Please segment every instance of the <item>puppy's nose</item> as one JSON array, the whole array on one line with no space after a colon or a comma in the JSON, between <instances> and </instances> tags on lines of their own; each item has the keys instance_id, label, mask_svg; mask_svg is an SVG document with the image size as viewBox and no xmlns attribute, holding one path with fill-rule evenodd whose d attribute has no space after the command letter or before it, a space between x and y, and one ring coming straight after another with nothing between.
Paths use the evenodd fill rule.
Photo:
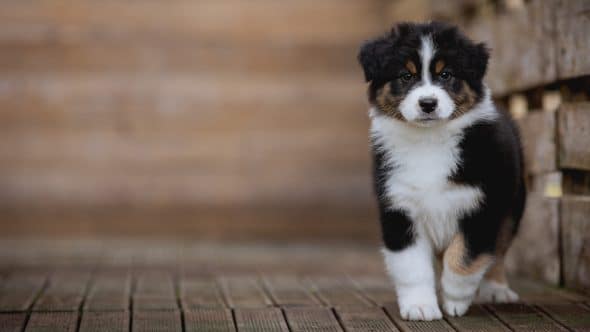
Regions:
<instances>
[{"instance_id":1,"label":"puppy's nose","mask_svg":"<svg viewBox=\"0 0 590 332\"><path fill-rule=\"evenodd\" d=\"M424 113L430 113L434 111L437 105L437 99L430 97L425 97L427 98L423 98L419 99L419 105Z\"/></svg>"}]
</instances>

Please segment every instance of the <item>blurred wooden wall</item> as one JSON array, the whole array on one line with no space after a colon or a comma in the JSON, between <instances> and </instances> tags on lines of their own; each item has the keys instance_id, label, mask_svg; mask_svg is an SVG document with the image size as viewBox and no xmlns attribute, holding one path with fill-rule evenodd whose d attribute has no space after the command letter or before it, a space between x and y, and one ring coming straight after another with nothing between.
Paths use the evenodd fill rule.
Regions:
<instances>
[{"instance_id":1,"label":"blurred wooden wall","mask_svg":"<svg viewBox=\"0 0 590 332\"><path fill-rule=\"evenodd\" d=\"M360 41L384 30L384 1L329 0L249 1L234 0L62 1L2 1L0 13L0 234L36 236L129 236L182 236L211 239L246 239L325 238L374 239L377 227L370 183L365 88L355 57Z\"/></svg>"}]
</instances>

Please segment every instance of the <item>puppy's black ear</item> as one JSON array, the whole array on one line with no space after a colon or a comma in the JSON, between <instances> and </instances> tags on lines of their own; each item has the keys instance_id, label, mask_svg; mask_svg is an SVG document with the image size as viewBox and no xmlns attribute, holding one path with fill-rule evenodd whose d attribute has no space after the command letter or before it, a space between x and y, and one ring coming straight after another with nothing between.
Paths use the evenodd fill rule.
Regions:
<instances>
[{"instance_id":1,"label":"puppy's black ear","mask_svg":"<svg viewBox=\"0 0 590 332\"><path fill-rule=\"evenodd\" d=\"M485 43L478 43L471 49L469 53L470 53L469 57L471 62L470 67L475 80L480 81L482 80L486 72L490 54L489 48L487 47Z\"/></svg>"},{"instance_id":2,"label":"puppy's black ear","mask_svg":"<svg viewBox=\"0 0 590 332\"><path fill-rule=\"evenodd\" d=\"M391 51L391 40L386 37L381 37L376 39L368 41L361 45L357 58L364 71L365 81L369 82L375 79L384 68L388 51Z\"/></svg>"}]
</instances>

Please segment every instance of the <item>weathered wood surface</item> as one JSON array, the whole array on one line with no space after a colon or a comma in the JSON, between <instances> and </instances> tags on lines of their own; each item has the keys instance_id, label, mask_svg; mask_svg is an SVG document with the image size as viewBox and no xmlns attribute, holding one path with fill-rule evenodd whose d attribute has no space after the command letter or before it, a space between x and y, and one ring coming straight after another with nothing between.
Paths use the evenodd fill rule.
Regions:
<instances>
[{"instance_id":1,"label":"weathered wood surface","mask_svg":"<svg viewBox=\"0 0 590 332\"><path fill-rule=\"evenodd\" d=\"M587 102L583 103L569 103L561 106L558 113L559 139L559 164L561 168L568 168L584 170L590 170L590 149L588 145L590 141L590 103Z\"/></svg>"},{"instance_id":2,"label":"weathered wood surface","mask_svg":"<svg viewBox=\"0 0 590 332\"><path fill-rule=\"evenodd\" d=\"M558 0L537 0L529 2L523 10L513 11L497 17L493 16L478 21L467 29L473 39L486 42L492 52L487 78L492 91L496 95L503 95L507 93L545 84L555 81L557 77L557 67L555 31L556 29L554 17Z\"/></svg>"},{"instance_id":3,"label":"weathered wood surface","mask_svg":"<svg viewBox=\"0 0 590 332\"><path fill-rule=\"evenodd\" d=\"M558 77L562 79L581 76L590 74L590 58L587 56L590 52L590 40L587 33L590 28L590 2L583 0L559 0L556 10L557 54L558 54L557 69Z\"/></svg>"},{"instance_id":4,"label":"weathered wood surface","mask_svg":"<svg viewBox=\"0 0 590 332\"><path fill-rule=\"evenodd\" d=\"M560 267L559 238L559 199L555 198L547 198L543 192L533 192L528 195L525 213L521 221L519 230L509 250L505 261L508 272L522 275L541 280L557 285L559 283Z\"/></svg>"},{"instance_id":5,"label":"weathered wood surface","mask_svg":"<svg viewBox=\"0 0 590 332\"><path fill-rule=\"evenodd\" d=\"M540 174L555 171L557 167L556 138L556 116L554 112L535 111L527 113L527 116L517 121L520 129L522 142L524 147L525 165L529 174Z\"/></svg>"},{"instance_id":6,"label":"weathered wood surface","mask_svg":"<svg viewBox=\"0 0 590 332\"><path fill-rule=\"evenodd\" d=\"M588 291L590 288L590 196L564 196L562 200L562 218L561 216L562 228L563 263L565 282L568 286Z\"/></svg>"},{"instance_id":7,"label":"weathered wood surface","mask_svg":"<svg viewBox=\"0 0 590 332\"><path fill-rule=\"evenodd\" d=\"M172 245L137 243L135 248L110 244L95 252L91 243L78 247L72 244L62 245L57 241L46 246L36 241L36 247L0 244L0 282L5 286L24 287L31 284L36 294L24 305L0 307L0 331L178 331L238 332L243 331L405 331L558 331L562 330L585 331L590 330L590 296L528 280L515 280L510 284L521 295L522 303L510 305L474 305L465 317L448 317L434 322L409 322L401 319L392 286L381 265L376 270L372 266L382 262L377 247L366 250L359 246L345 247L298 246L287 250L276 246L196 246L181 249ZM350 260L366 268L358 270L348 265ZM275 257L283 266L284 270L275 268ZM101 264L89 265L88 259L100 260Z\"/></svg>"}]
</instances>

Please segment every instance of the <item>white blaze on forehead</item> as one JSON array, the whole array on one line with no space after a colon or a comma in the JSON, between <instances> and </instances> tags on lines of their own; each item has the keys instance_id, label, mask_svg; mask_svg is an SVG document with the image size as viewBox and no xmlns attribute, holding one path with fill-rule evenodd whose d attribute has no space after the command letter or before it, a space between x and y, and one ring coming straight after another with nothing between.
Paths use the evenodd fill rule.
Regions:
<instances>
[{"instance_id":1,"label":"white blaze on forehead","mask_svg":"<svg viewBox=\"0 0 590 332\"><path fill-rule=\"evenodd\" d=\"M428 84L432 83L431 82L430 72L429 69L431 61L436 51L433 44L432 38L429 34L421 38L421 47L419 53L421 58L422 66L422 77L424 81Z\"/></svg>"}]
</instances>

